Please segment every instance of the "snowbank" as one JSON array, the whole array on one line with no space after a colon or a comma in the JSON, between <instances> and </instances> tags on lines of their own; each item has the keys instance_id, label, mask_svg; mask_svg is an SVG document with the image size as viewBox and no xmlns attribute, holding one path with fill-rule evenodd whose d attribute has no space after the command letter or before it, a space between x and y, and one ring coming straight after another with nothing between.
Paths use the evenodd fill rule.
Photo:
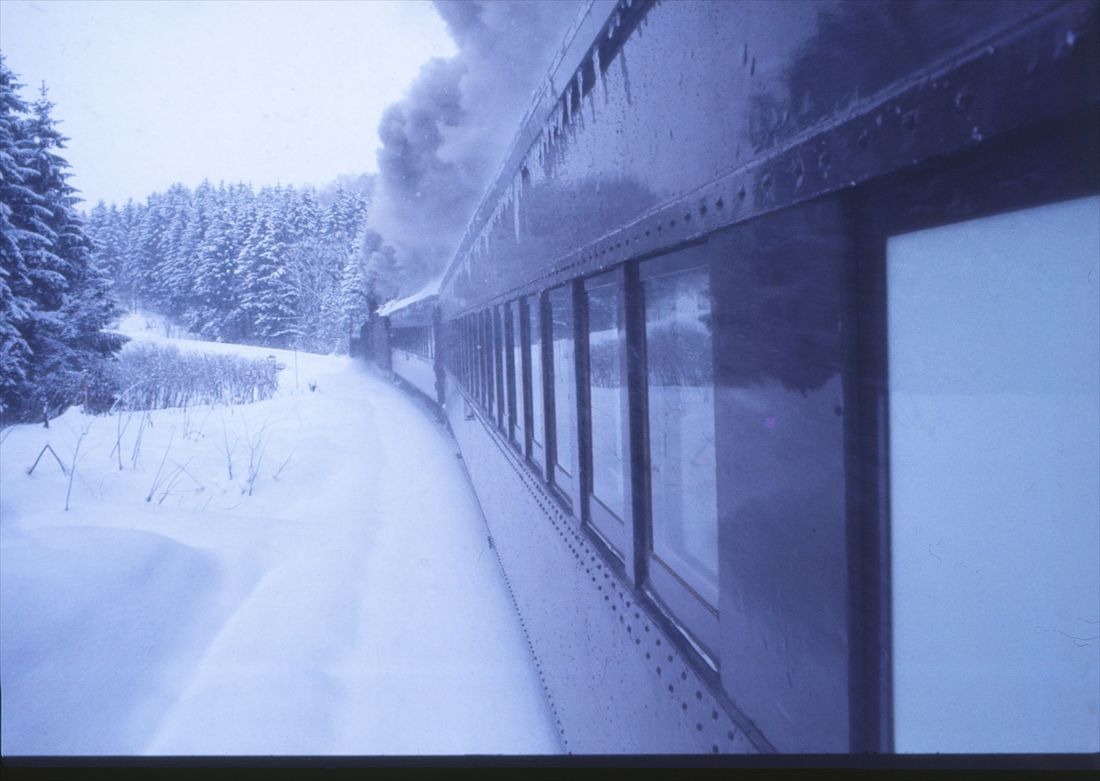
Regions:
<instances>
[{"instance_id":1,"label":"snowbank","mask_svg":"<svg viewBox=\"0 0 1100 781\"><path fill-rule=\"evenodd\" d=\"M448 435L391 385L351 359L172 339L179 348L272 356L285 366L276 398L250 405L201 407L90 418L73 409L44 429L36 424L6 429L0 449L0 670L3 748L6 754L287 754L552 753L560 750L548 707L472 493ZM70 464L80 442L68 513L63 510L69 479L48 454L30 476L26 471L46 443ZM163 342L163 332L123 323L131 337Z\"/></svg>"}]
</instances>

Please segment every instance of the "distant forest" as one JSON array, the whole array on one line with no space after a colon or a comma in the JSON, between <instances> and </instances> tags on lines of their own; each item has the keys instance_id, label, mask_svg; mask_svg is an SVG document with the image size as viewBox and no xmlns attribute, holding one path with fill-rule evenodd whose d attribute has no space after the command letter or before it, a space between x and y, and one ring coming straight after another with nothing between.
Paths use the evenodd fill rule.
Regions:
<instances>
[{"instance_id":1,"label":"distant forest","mask_svg":"<svg viewBox=\"0 0 1100 781\"><path fill-rule=\"evenodd\" d=\"M96 262L113 282L114 294L125 309L156 311L206 339L328 352L346 351L350 331L366 316L371 287L366 268L371 252L381 250L381 238L363 229L369 201L369 179L356 190L337 185L320 193L310 188L266 187L256 192L244 184L214 186L206 181L193 190L177 184L139 204L131 201L121 207L98 204L88 215L87 228L94 241Z\"/></svg>"},{"instance_id":2,"label":"distant forest","mask_svg":"<svg viewBox=\"0 0 1100 781\"><path fill-rule=\"evenodd\" d=\"M68 139L60 133L44 84L36 101L25 103L17 78L0 56L0 425L35 419L47 421L77 402L96 410L110 405L113 395L112 367L125 339L108 328L126 310L156 312L206 339L324 352L347 352L350 334L365 320L370 309L400 291L410 275L380 235L367 227L374 176L346 176L324 188L264 187L255 192L250 185L201 183L194 191L178 183L138 204L132 200L121 206L100 203L85 214L77 207L83 201L69 182L69 164L61 155Z\"/></svg>"}]
</instances>

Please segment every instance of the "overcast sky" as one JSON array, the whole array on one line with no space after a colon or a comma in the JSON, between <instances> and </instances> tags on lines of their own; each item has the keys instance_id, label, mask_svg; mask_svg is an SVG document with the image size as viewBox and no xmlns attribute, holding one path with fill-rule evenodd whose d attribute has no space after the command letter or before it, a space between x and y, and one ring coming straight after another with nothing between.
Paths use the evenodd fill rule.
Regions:
<instances>
[{"instance_id":1,"label":"overcast sky","mask_svg":"<svg viewBox=\"0 0 1100 781\"><path fill-rule=\"evenodd\" d=\"M455 48L434 8L421 0L324 2L269 1L78 2L3 0L0 4L0 47L7 64L25 86L21 94L27 102L36 97L38 84L45 79L63 132L71 138L65 156L74 168L72 182L88 202L138 200L177 181L193 187L207 177L213 181L323 185L342 173L375 172L379 119L384 108L399 98L428 58L453 56Z\"/></svg>"}]
</instances>

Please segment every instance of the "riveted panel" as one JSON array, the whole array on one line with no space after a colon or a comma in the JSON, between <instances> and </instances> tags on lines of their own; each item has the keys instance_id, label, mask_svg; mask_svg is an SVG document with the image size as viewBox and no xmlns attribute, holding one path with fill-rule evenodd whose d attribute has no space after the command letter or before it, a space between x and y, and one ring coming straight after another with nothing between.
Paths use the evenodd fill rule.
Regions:
<instances>
[{"instance_id":1,"label":"riveted panel","mask_svg":"<svg viewBox=\"0 0 1100 781\"><path fill-rule=\"evenodd\" d=\"M505 441L477 412L467 417L462 393L451 381L448 393L448 418L480 500L518 612L526 632L566 750L573 753L751 753L770 748L756 733L757 746L747 736L754 728L718 695L662 628L660 619L635 594L540 481L522 464Z\"/></svg>"}]
</instances>

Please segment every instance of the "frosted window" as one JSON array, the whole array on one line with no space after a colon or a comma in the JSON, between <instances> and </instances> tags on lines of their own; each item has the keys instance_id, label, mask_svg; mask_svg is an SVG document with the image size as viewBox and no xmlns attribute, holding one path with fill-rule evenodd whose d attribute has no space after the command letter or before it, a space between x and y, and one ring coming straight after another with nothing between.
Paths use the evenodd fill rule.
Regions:
<instances>
[{"instance_id":1,"label":"frosted window","mask_svg":"<svg viewBox=\"0 0 1100 781\"><path fill-rule=\"evenodd\" d=\"M573 310L571 287L553 289L549 296L552 320L554 400L555 404L555 438L557 466L569 475L575 474L576 428L576 399Z\"/></svg>"},{"instance_id":2,"label":"frosted window","mask_svg":"<svg viewBox=\"0 0 1100 781\"><path fill-rule=\"evenodd\" d=\"M610 510L621 519L624 515L624 498L623 427L622 414L624 383L621 374L621 348L619 339L620 317L619 294L614 275L606 275L589 280L586 284L589 334L590 400L593 493Z\"/></svg>"},{"instance_id":3,"label":"frosted window","mask_svg":"<svg viewBox=\"0 0 1100 781\"><path fill-rule=\"evenodd\" d=\"M1100 749L1100 342L1100 198L1093 197L892 237L887 243L890 463L895 743L898 752L1094 752Z\"/></svg>"},{"instance_id":4,"label":"frosted window","mask_svg":"<svg viewBox=\"0 0 1100 781\"><path fill-rule=\"evenodd\" d=\"M708 271L704 267L649 277L644 282L648 387L649 442L653 553L703 598L717 607L717 512L711 316Z\"/></svg>"}]
</instances>

